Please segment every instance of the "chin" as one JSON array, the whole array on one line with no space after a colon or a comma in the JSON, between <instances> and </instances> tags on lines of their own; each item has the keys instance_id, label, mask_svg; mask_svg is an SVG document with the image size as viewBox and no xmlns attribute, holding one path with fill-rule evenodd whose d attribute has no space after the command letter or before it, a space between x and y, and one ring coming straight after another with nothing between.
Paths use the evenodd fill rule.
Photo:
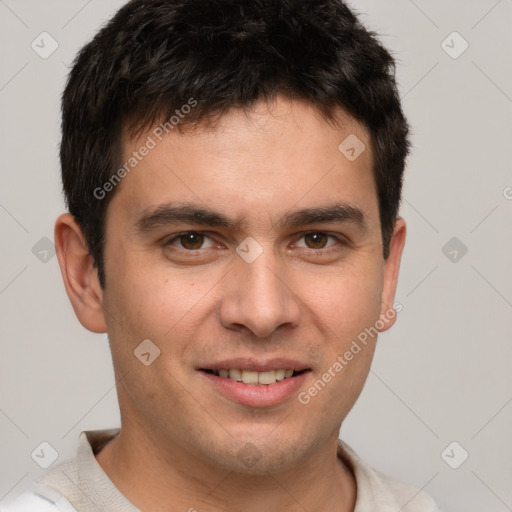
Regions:
<instances>
[{"instance_id":1,"label":"chin","mask_svg":"<svg viewBox=\"0 0 512 512\"><path fill-rule=\"evenodd\" d=\"M289 438L285 444L281 439L256 439L246 435L245 438L231 439L228 446L208 446L207 458L214 464L230 471L255 475L268 475L268 473L277 473L285 471L297 465L303 457L307 455L309 451L304 445L303 439L298 439L295 443Z\"/></svg>"}]
</instances>

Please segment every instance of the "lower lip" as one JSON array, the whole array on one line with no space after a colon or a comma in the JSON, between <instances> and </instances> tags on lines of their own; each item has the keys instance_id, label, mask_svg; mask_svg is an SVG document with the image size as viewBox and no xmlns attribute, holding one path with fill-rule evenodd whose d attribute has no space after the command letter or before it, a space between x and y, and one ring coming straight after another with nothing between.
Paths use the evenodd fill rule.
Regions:
<instances>
[{"instance_id":1,"label":"lower lip","mask_svg":"<svg viewBox=\"0 0 512 512\"><path fill-rule=\"evenodd\" d=\"M200 372L203 376L207 378L212 385L223 394L232 400L244 405L252 407L266 407L278 404L298 392L299 388L302 386L310 371L306 371L296 376L287 378L270 385L250 385L235 381L229 378L225 378L201 371Z\"/></svg>"}]
</instances>

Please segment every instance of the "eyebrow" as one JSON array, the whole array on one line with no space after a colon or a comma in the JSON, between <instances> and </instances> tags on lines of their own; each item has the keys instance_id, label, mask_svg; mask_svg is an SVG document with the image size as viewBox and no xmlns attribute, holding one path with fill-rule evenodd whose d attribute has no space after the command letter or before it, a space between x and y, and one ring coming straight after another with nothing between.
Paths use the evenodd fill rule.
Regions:
<instances>
[{"instance_id":1,"label":"eyebrow","mask_svg":"<svg viewBox=\"0 0 512 512\"><path fill-rule=\"evenodd\" d=\"M160 227L181 222L212 227L223 227L235 231L242 231L247 224L240 218L231 219L222 213L196 205L182 204L169 204L160 205L147 211L137 220L135 225L138 231L142 233L150 231ZM366 217L362 210L347 203L337 203L333 204L290 211L278 219L274 226L278 228L304 226L319 223L349 223L357 225L362 228L366 228Z\"/></svg>"}]
</instances>

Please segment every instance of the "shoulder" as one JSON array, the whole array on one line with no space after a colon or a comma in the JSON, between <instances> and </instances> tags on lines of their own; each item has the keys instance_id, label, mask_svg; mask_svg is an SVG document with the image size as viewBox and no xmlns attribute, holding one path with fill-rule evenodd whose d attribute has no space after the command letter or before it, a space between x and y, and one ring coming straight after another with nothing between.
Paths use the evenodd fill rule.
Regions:
<instances>
[{"instance_id":1,"label":"shoulder","mask_svg":"<svg viewBox=\"0 0 512 512\"><path fill-rule=\"evenodd\" d=\"M385 494L389 494L390 499L397 505L402 512L442 512L432 497L425 492L412 485L403 482L389 476L374 468L369 468L373 473L373 478L374 482L378 482L378 488L383 489Z\"/></svg>"},{"instance_id":2,"label":"shoulder","mask_svg":"<svg viewBox=\"0 0 512 512\"><path fill-rule=\"evenodd\" d=\"M377 510L381 512L395 512L399 510L403 512L441 512L437 504L428 494L412 485L400 481L372 467L365 462L345 443L340 440L338 444L338 454L344 461L350 465L355 476L357 487L357 498L354 512L371 512Z\"/></svg>"},{"instance_id":3,"label":"shoulder","mask_svg":"<svg viewBox=\"0 0 512 512\"><path fill-rule=\"evenodd\" d=\"M53 489L40 483L35 483L28 489L11 501L5 504L0 504L0 512L77 512L75 508L59 493Z\"/></svg>"}]
</instances>

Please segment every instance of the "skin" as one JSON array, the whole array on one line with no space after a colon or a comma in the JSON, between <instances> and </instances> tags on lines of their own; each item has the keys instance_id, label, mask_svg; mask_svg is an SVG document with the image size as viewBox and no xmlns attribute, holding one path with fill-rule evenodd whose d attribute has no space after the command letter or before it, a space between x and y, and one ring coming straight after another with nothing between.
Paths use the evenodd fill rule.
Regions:
<instances>
[{"instance_id":1,"label":"skin","mask_svg":"<svg viewBox=\"0 0 512 512\"><path fill-rule=\"evenodd\" d=\"M184 133L171 132L121 181L107 210L105 257L106 287L101 288L81 230L69 213L57 219L55 237L64 283L78 319L89 331L108 333L112 350L122 422L121 434L96 455L97 461L121 492L141 510L254 511L353 511L357 488L350 468L335 453L340 426L359 396L369 371L376 341L375 337L305 406L298 401L297 393L275 406L258 408L240 405L220 394L196 368L230 357L266 359L283 356L305 362L311 370L299 392L307 390L349 347L358 334L381 318L388 318L380 332L394 324L389 312L394 299L402 250L405 240L405 222L397 218L388 259L384 261L375 181L371 169L373 159L368 131L340 110L340 127L333 127L310 105L280 97L270 103L259 103L247 114L235 109L224 114L215 128L200 126ZM139 218L159 205L185 202L212 209L245 223L239 230L180 222L142 232L135 227ZM293 210L332 205L338 201L349 204L364 213L364 227L356 222L324 222L301 226L278 225L279 218ZM142 364L132 353L142 340L150 338L162 353L149 367ZM352 163L337 148L348 134L356 134L367 149ZM249 235L263 248L263 253L249 265L234 250ZM168 239L187 230L207 234L194 245ZM124 136L124 161L142 145L151 131L136 140ZM258 452L257 462L249 468L239 452L251 444ZM318 232L317 239L304 234Z\"/></svg>"}]
</instances>

